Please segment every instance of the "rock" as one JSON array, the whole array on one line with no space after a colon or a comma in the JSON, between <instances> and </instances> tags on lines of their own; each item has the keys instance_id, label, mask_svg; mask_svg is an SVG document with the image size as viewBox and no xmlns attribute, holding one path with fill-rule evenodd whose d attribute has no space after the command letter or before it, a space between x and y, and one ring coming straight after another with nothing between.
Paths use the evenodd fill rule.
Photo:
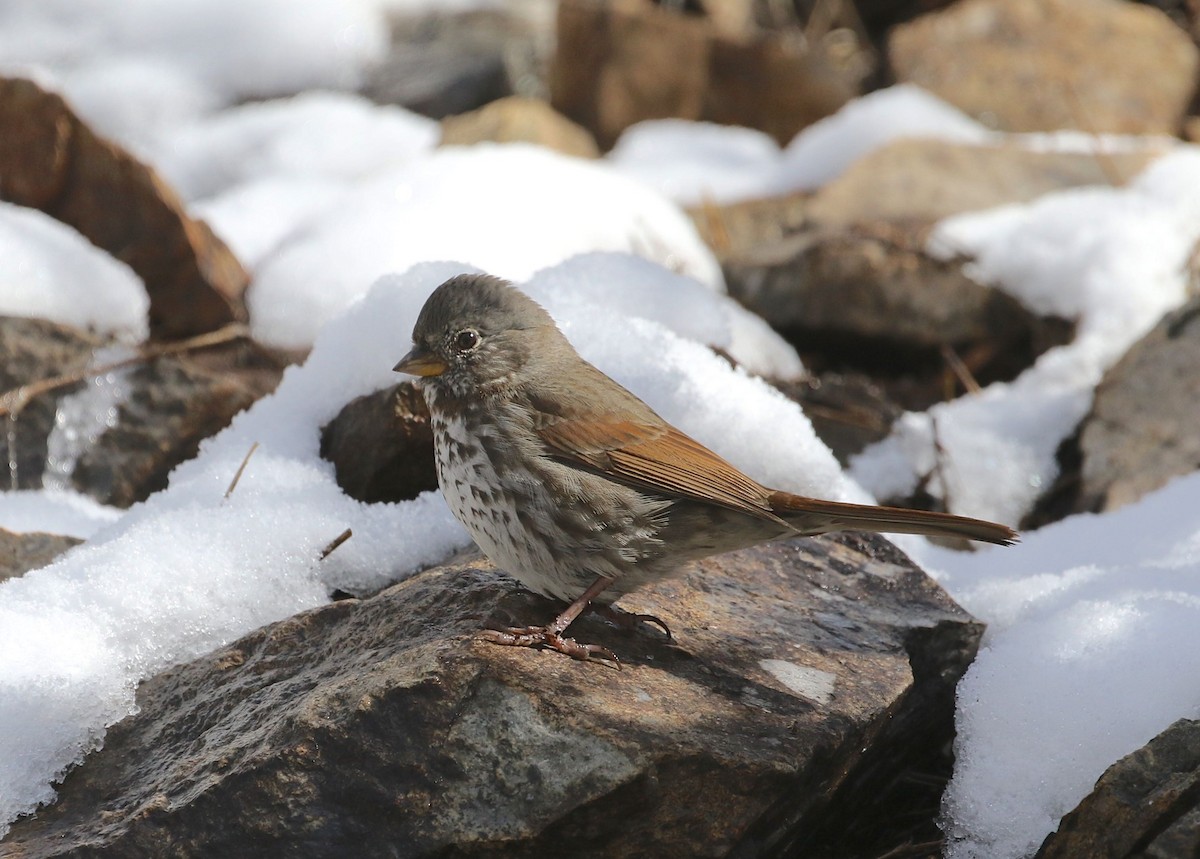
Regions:
<instances>
[{"instance_id":1,"label":"rock","mask_svg":"<svg viewBox=\"0 0 1200 859\"><path fill-rule=\"evenodd\" d=\"M1083 422L1079 441L1082 455L1081 482L1076 511L1108 511L1132 502L1177 476L1200 469L1200 375L1200 296L1168 315L1107 372L1096 391L1091 412Z\"/></svg>"},{"instance_id":2,"label":"rock","mask_svg":"<svg viewBox=\"0 0 1200 859\"><path fill-rule=\"evenodd\" d=\"M903 409L889 398L883 388L864 374L827 372L819 374L811 374L799 381L772 381L773 385L802 406L820 440L828 446L843 467L847 467L852 457L870 445L887 437L894 421L903 414Z\"/></svg>"},{"instance_id":3,"label":"rock","mask_svg":"<svg viewBox=\"0 0 1200 859\"><path fill-rule=\"evenodd\" d=\"M62 553L82 541L74 537L40 532L17 533L0 527L0 582L19 576L30 570L46 566Z\"/></svg>"},{"instance_id":4,"label":"rock","mask_svg":"<svg viewBox=\"0 0 1200 859\"><path fill-rule=\"evenodd\" d=\"M967 0L893 28L888 43L888 57L896 80L918 84L991 127L1007 131L1045 131L1069 128L1101 133L1172 134L1178 132L1195 89L1200 54L1189 36L1158 9L1119 0Z\"/></svg>"},{"instance_id":5,"label":"rock","mask_svg":"<svg viewBox=\"0 0 1200 859\"><path fill-rule=\"evenodd\" d=\"M159 358L132 370L126 382L130 394L119 407L116 424L81 454L69 478L74 488L106 504L126 508L166 486L168 475L175 466L196 456L200 442L224 428L237 413L276 387L283 369L252 343L245 341L201 352Z\"/></svg>"},{"instance_id":6,"label":"rock","mask_svg":"<svg viewBox=\"0 0 1200 859\"><path fill-rule=\"evenodd\" d=\"M390 388L357 398L346 405L334 419L322 429L320 455L334 464L338 485L350 496L365 503L394 502L415 498L422 491L435 490L438 486L433 454L433 440L428 411L422 395L411 382L402 382Z\"/></svg>"},{"instance_id":7,"label":"rock","mask_svg":"<svg viewBox=\"0 0 1200 859\"><path fill-rule=\"evenodd\" d=\"M564 154L585 158L599 157L599 149L588 131L555 111L544 101L513 96L495 101L475 111L446 118L442 122L441 145L467 145L487 141L504 143L523 142L537 144Z\"/></svg>"},{"instance_id":8,"label":"rock","mask_svg":"<svg viewBox=\"0 0 1200 859\"><path fill-rule=\"evenodd\" d=\"M511 95L542 96L546 93L545 78L553 31L552 10L548 3L530 2L457 12L437 10L433 5L426 14L393 12L392 45L388 58L370 73L363 93L379 103L400 105L430 117L441 118L475 110L495 100Z\"/></svg>"},{"instance_id":9,"label":"rock","mask_svg":"<svg viewBox=\"0 0 1200 859\"><path fill-rule=\"evenodd\" d=\"M0 199L39 209L76 229L95 244L129 265L145 284L150 301L149 320L151 336L164 339L181 338L214 330L246 316L242 298L249 277L234 256L203 222L191 219L175 193L162 182L155 172L119 147L93 134L58 94L45 91L32 81L16 78L0 79Z\"/></svg>"},{"instance_id":10,"label":"rock","mask_svg":"<svg viewBox=\"0 0 1200 859\"><path fill-rule=\"evenodd\" d=\"M1065 326L1043 322L1006 293L974 281L964 273L960 262L935 259L924 252L925 229L918 225L881 224L843 229L813 229L751 251L741 258L724 260L723 269L730 294L788 336L797 347L809 370L853 369L868 373L877 381L892 379L898 383L885 385L889 395L906 408L919 409L946 398L947 380L952 388L957 382L946 374L945 349L953 350L980 384L1014 377L1048 346L1065 341Z\"/></svg>"},{"instance_id":11,"label":"rock","mask_svg":"<svg viewBox=\"0 0 1200 859\"><path fill-rule=\"evenodd\" d=\"M1149 859L1170 859L1200 855L1200 721L1180 719L1143 747L1112 765L1097 782L1094 791L1061 820L1057 831L1047 837L1035 859L1097 859L1101 857L1145 857Z\"/></svg>"},{"instance_id":12,"label":"rock","mask_svg":"<svg viewBox=\"0 0 1200 859\"><path fill-rule=\"evenodd\" d=\"M564 0L559 4L556 57L550 72L551 101L557 110L592 131L602 148L610 148L625 128L644 119L675 117L759 128L784 143L807 124L830 114L860 92L867 69L864 52L833 42L793 40L779 34L730 32L719 28L720 19L677 12L645 0Z\"/></svg>"},{"instance_id":13,"label":"rock","mask_svg":"<svg viewBox=\"0 0 1200 859\"><path fill-rule=\"evenodd\" d=\"M1156 150L1105 155L1056 152L1033 152L1012 144L980 145L921 139L900 139L864 155L813 195L807 206L807 217L826 225L842 225L883 220L932 221L965 212L981 210L1009 203L1028 202L1051 192L1089 185L1118 185L1128 181L1162 153Z\"/></svg>"},{"instance_id":14,"label":"rock","mask_svg":"<svg viewBox=\"0 0 1200 859\"><path fill-rule=\"evenodd\" d=\"M0 397L25 385L83 370L90 362L95 351L103 344L98 338L75 328L43 320L15 317L0 317ZM74 385L33 398L13 417L0 416L0 426L12 433L12 445L4 444L4 462L16 462L15 486L10 472L2 482L6 488L32 489L41 487L47 455L47 439L54 427L58 400L80 387Z\"/></svg>"},{"instance_id":15,"label":"rock","mask_svg":"<svg viewBox=\"0 0 1200 859\"><path fill-rule=\"evenodd\" d=\"M779 196L720 205L713 203L706 203L689 209L688 213L703 240L719 259L734 258L762 245L770 245L809 226L810 220L807 214L808 203L811 195L797 192Z\"/></svg>"},{"instance_id":16,"label":"rock","mask_svg":"<svg viewBox=\"0 0 1200 859\"><path fill-rule=\"evenodd\" d=\"M371 598L341 600L256 631L237 643L144 682L137 695L138 712L109 729L102 748L62 780L58 803L16 823L1 848L10 856L492 856L638 856L817 855L834 843L840 856L878 847L879 829L863 825L862 816L921 814L932 837L937 796L913 790L903 773L922 772L950 744L955 684L974 655L982 629L885 539L847 537L797 540L707 560L672 580L628 598L628 609L662 615L678 637L673 645L653 630L618 631L589 615L574 633L620 652L625 670L575 662L559 654L494 646L476 636L484 622L543 622L560 606L529 593L476 557L423 571ZM883 798L908 801L882 810Z\"/></svg>"}]
</instances>

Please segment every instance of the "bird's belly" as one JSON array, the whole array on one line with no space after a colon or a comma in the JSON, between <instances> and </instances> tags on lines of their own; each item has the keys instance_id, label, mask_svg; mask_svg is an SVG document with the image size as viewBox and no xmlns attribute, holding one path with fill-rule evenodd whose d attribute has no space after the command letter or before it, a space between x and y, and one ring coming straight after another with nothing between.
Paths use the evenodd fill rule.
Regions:
<instances>
[{"instance_id":1,"label":"bird's belly","mask_svg":"<svg viewBox=\"0 0 1200 859\"><path fill-rule=\"evenodd\" d=\"M483 551L496 565L532 591L567 602L575 599L600 576L626 581L604 596L612 599L640 584L653 559L637 542L637 537L614 533L612 521L589 512L582 496L564 504L562 487L553 493L554 475L519 473L510 468L497 468L495 444L485 445L469 437L465 426L448 421L444 427L435 427L435 456L440 487L449 507ZM588 495L586 484L575 487L577 494ZM644 542L656 542L645 527ZM543 468L559 467L543 462Z\"/></svg>"}]
</instances>

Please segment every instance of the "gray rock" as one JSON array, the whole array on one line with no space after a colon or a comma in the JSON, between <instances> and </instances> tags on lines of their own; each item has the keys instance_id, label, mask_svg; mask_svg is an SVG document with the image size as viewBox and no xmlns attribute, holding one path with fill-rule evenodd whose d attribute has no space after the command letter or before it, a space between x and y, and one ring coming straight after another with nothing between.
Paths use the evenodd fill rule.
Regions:
<instances>
[{"instance_id":1,"label":"gray rock","mask_svg":"<svg viewBox=\"0 0 1200 859\"><path fill-rule=\"evenodd\" d=\"M914 790L905 773L928 773L952 736L954 686L973 656L983 629L882 537L797 540L707 560L671 581L628 597L628 610L655 613L673 626L675 644L653 630L624 632L586 615L572 632L620 653L625 669L575 662L559 654L491 645L475 635L485 623L546 622L560 606L526 592L482 560L468 558L419 573L371 598L336 602L256 631L233 645L145 682L138 693L139 712L110 729L103 747L63 780L58 803L15 825L0 849L7 856L420 856L546 857L845 855L879 847L882 830L917 811L931 829L938 798Z\"/></svg>"},{"instance_id":2,"label":"gray rock","mask_svg":"<svg viewBox=\"0 0 1200 859\"><path fill-rule=\"evenodd\" d=\"M816 370L849 368L867 373L885 386L889 396L908 409L921 409L946 397L947 379L951 391L962 391L955 379L947 375L942 349L953 349L980 384L1014 376L1047 347L1064 340L1064 326L1040 320L1012 297L965 275L960 260L941 261L926 254L923 226L888 224L843 228L814 228L725 260L723 267L730 294L791 338L809 367Z\"/></svg>"},{"instance_id":3,"label":"gray rock","mask_svg":"<svg viewBox=\"0 0 1200 859\"><path fill-rule=\"evenodd\" d=\"M26 385L79 371L86 367L103 341L80 330L48 321L14 317L0 317L0 395ZM58 400L80 387L72 385L32 399L13 417L0 416L0 451L4 452L2 460L6 465L0 484L5 488L41 488L47 453L47 439L54 426ZM16 464L16 487L12 485L12 473L7 465L11 462Z\"/></svg>"},{"instance_id":4,"label":"gray rock","mask_svg":"<svg viewBox=\"0 0 1200 859\"><path fill-rule=\"evenodd\" d=\"M903 409L890 399L882 387L863 374L827 372L809 375L798 381L772 381L773 385L801 405L816 434L830 449L843 467L848 466L851 458L871 444L888 437L893 422L903 414Z\"/></svg>"},{"instance_id":5,"label":"gray rock","mask_svg":"<svg viewBox=\"0 0 1200 859\"><path fill-rule=\"evenodd\" d=\"M0 582L19 576L30 570L46 566L61 554L81 541L75 537L39 532L16 533L0 527Z\"/></svg>"},{"instance_id":6,"label":"gray rock","mask_svg":"<svg viewBox=\"0 0 1200 859\"><path fill-rule=\"evenodd\" d=\"M182 356L162 357L133 369L128 380L129 396L119 407L117 423L81 454L69 479L77 490L111 506L128 507L166 486L168 475L175 466L195 456L202 441L227 426L236 414L276 387L282 374L282 366L251 342L245 341Z\"/></svg>"},{"instance_id":7,"label":"gray rock","mask_svg":"<svg viewBox=\"0 0 1200 859\"><path fill-rule=\"evenodd\" d=\"M1080 511L1106 511L1127 504L1178 476L1200 468L1200 330L1200 296L1167 316L1108 371L1097 389L1091 412L1083 423L1079 440L1082 457L1079 496L1075 508Z\"/></svg>"},{"instance_id":8,"label":"gray rock","mask_svg":"<svg viewBox=\"0 0 1200 859\"><path fill-rule=\"evenodd\" d=\"M1094 791L1061 820L1057 831L1048 836L1037 854L1037 859L1119 859L1126 856L1147 859L1178 859L1200 855L1200 721L1180 719L1140 749L1112 765L1097 782Z\"/></svg>"},{"instance_id":9,"label":"gray rock","mask_svg":"<svg viewBox=\"0 0 1200 859\"><path fill-rule=\"evenodd\" d=\"M387 59L370 73L363 93L379 103L396 104L437 119L476 110L497 99L516 94L535 97L546 95L545 71L552 42L552 7L546 2L509 3L501 7L460 12L431 10L428 14L397 15L393 23L392 47Z\"/></svg>"},{"instance_id":10,"label":"gray rock","mask_svg":"<svg viewBox=\"0 0 1200 859\"><path fill-rule=\"evenodd\" d=\"M320 455L334 464L338 485L351 497L367 503L400 501L415 498L419 493L438 488L433 455L433 439L428 412L423 397L411 382L402 382L392 387L352 400L322 431Z\"/></svg>"}]
</instances>

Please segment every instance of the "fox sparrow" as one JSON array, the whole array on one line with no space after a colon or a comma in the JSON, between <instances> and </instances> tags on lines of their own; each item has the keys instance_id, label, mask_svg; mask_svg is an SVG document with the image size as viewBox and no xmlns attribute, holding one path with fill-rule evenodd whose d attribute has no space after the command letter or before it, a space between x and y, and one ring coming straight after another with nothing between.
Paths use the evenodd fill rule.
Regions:
<instances>
[{"instance_id":1,"label":"fox sparrow","mask_svg":"<svg viewBox=\"0 0 1200 859\"><path fill-rule=\"evenodd\" d=\"M484 631L489 641L512 645L544 645L579 659L600 658L618 662L610 650L564 637L565 628L588 606L611 613L611 603L622 595L672 573L688 561L784 537L849 530L955 536L1001 544L1013 543L1017 534L1001 524L940 513L818 500L764 487L668 423L627 390L580 357L542 307L503 280L485 275L460 275L438 286L421 310L413 332L414 347L393 369L419 377L431 415L439 483L448 505L490 559L532 591L570 604L549 626Z\"/></svg>"}]
</instances>

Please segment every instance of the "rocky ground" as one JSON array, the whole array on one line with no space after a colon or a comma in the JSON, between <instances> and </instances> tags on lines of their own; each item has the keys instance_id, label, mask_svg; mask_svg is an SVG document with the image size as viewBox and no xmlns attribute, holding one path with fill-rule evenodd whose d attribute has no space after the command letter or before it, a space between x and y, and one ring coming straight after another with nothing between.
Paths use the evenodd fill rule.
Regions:
<instances>
[{"instance_id":1,"label":"rocky ground","mask_svg":"<svg viewBox=\"0 0 1200 859\"><path fill-rule=\"evenodd\" d=\"M556 607L521 590L477 557L455 558L377 594L347 595L147 681L138 692L139 713L114 727L100 752L64 779L57 804L17 824L0 846L0 856L533 856L939 856L938 801L952 761L954 687L974 656L983 628L882 538L798 540L714 559L675 582L629 599L628 609L670 617L674 642L649 627L625 634L589 618L588 635L627 656L625 671L583 669L560 656L489 648L471 635L484 624L552 616ZM639 0L563 0L554 17L492 11L397 21L393 56L366 88L369 95L443 118L444 143L523 139L593 158L643 117L678 116L759 127L781 140L876 85L911 80L999 130L1062 129L1192 135L1200 29L1193 4L1030 0L657 4ZM886 433L897 416L1017 374L1045 350L1074 336L1070 322L1037 314L970 276L965 260L932 258L924 242L938 218L1082 185L1123 183L1152 157L1072 155L933 141L902 141L880 149L816 192L692 210L697 227L721 260L730 292L796 343L811 374L779 386L805 407L819 434L843 461ZM295 355L265 349L246 336L243 267L149 169L87 128L60 98L15 78L0 83L0 198L47 211L131 265L148 285L151 341L129 360L131 392L112 426L78 459L69 484L104 503L127 508L164 486L168 472L276 383ZM1093 409L1059 452L1062 476L1046 490L1027 526L1125 504L1200 465L1200 292L1130 350L1098 387ZM1111 769L1038 854L1047 857L1195 855L1200 848L1200 756L1195 723L1181 722ZM41 319L0 318L0 406L13 432L14 487L40 487L57 401L84 381L83 370L103 343L95 335ZM427 414L409 384L352 403L325 429L321 447L347 493L366 502L406 499L435 486ZM43 565L74 541L54 535L0 531L0 580ZM889 502L924 505L921 494Z\"/></svg>"}]
</instances>

